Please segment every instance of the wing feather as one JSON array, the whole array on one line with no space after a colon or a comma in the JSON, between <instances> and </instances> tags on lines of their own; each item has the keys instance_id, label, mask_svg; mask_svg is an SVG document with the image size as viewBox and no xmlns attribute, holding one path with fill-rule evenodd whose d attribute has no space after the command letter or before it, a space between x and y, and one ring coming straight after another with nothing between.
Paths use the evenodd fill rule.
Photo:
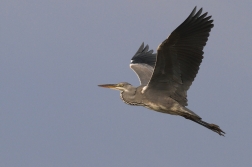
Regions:
<instances>
[{"instance_id":1,"label":"wing feather","mask_svg":"<svg viewBox=\"0 0 252 167\"><path fill-rule=\"evenodd\" d=\"M157 58L156 63L153 74L151 78L145 91L148 92L160 90L177 101L182 105L187 106L187 91L190 87L196 76L203 58L203 49L208 39L209 33L214 25L212 23L211 16L207 16L207 13L202 14L202 8L196 13L196 6L191 13L183 23L174 30L171 34L165 41L161 43L157 50Z\"/></svg>"},{"instance_id":2,"label":"wing feather","mask_svg":"<svg viewBox=\"0 0 252 167\"><path fill-rule=\"evenodd\" d=\"M132 58L131 60L130 67L137 75L140 81L140 84L143 85L147 85L152 75L154 68L156 60L156 54L153 54L153 50L149 50L149 46L147 44L144 48L144 43L142 43L142 44L136 53Z\"/></svg>"}]
</instances>

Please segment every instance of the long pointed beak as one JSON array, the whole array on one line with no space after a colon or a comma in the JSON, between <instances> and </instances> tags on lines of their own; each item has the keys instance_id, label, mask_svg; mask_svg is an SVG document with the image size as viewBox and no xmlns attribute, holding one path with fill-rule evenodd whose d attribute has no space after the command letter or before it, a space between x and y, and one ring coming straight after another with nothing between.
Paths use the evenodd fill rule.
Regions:
<instances>
[{"instance_id":1,"label":"long pointed beak","mask_svg":"<svg viewBox=\"0 0 252 167\"><path fill-rule=\"evenodd\" d=\"M97 85L100 87L106 88L115 89L117 86L117 84L104 84L102 85Z\"/></svg>"}]
</instances>

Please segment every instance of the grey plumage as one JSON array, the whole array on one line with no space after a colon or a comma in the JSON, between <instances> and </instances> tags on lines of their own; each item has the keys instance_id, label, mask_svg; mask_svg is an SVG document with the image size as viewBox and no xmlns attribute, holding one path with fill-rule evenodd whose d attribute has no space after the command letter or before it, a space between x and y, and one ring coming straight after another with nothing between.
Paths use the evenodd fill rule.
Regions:
<instances>
[{"instance_id":1,"label":"grey plumage","mask_svg":"<svg viewBox=\"0 0 252 167\"><path fill-rule=\"evenodd\" d=\"M130 68L133 69L138 76L141 85L147 85L152 75L156 61L156 54L153 54L153 50L149 50L148 51L149 47L147 44L144 48L144 43L142 43L142 44L134 56L132 57L130 65Z\"/></svg>"},{"instance_id":2,"label":"grey plumage","mask_svg":"<svg viewBox=\"0 0 252 167\"><path fill-rule=\"evenodd\" d=\"M118 84L112 84L98 85L102 87L114 89L121 91L121 99L126 103L132 105L139 105L160 112L169 114L182 116L195 122L212 130L220 135L226 134L219 127L219 126L202 121L201 117L196 114L185 106L187 106L187 92L196 76L203 58L203 49L208 39L209 33L214 25L212 24L213 20L210 20L211 16L207 16L207 13L202 14L202 8L196 13L196 6L186 20L171 33L169 37L160 44L157 49L157 54L153 54L153 50L149 50L149 45L144 46L144 42L140 47L131 60L130 67L137 74L141 84L137 89L127 82L122 82Z\"/></svg>"}]
</instances>

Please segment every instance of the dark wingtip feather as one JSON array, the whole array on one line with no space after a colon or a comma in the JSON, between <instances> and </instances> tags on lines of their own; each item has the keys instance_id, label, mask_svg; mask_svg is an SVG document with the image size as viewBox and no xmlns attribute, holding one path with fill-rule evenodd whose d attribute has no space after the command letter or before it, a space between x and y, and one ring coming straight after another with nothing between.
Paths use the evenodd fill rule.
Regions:
<instances>
[{"instance_id":1,"label":"dark wingtip feather","mask_svg":"<svg viewBox=\"0 0 252 167\"><path fill-rule=\"evenodd\" d=\"M136 63L140 63L147 64L153 67L155 66L156 58L156 54L153 54L153 50L149 50L149 46L147 44L144 48L144 43L142 43L135 55L132 57L131 62L132 64Z\"/></svg>"},{"instance_id":2,"label":"dark wingtip feather","mask_svg":"<svg viewBox=\"0 0 252 167\"><path fill-rule=\"evenodd\" d=\"M137 52L136 53L136 54L142 51L144 47L144 43L143 41L139 48Z\"/></svg>"}]
</instances>

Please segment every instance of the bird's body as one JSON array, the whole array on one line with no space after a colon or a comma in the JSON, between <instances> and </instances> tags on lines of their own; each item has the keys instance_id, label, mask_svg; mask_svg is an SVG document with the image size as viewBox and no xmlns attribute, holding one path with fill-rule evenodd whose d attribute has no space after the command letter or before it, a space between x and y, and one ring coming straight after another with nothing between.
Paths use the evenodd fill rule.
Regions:
<instances>
[{"instance_id":1,"label":"bird's body","mask_svg":"<svg viewBox=\"0 0 252 167\"><path fill-rule=\"evenodd\" d=\"M138 76L141 84L139 87L134 87L130 84L126 82L122 82L118 84L110 84L100 85L98 86L119 90L121 98L126 104L132 105L143 106L152 110L173 115L178 115L195 122L212 130L220 135L224 135L224 132L219 127L219 126L202 121L202 118L186 107L187 105L187 92L191 85L199 69L200 64L203 58L203 49L208 39L209 33L213 27L212 20L210 20L211 16L207 16L207 12L201 15L202 9L200 9L196 14L196 6L189 16L180 26L176 28L166 40L160 44L157 50L157 54L153 54L153 50L149 50L148 44L145 48L143 43L132 58L130 66Z\"/></svg>"},{"instance_id":2,"label":"bird's body","mask_svg":"<svg viewBox=\"0 0 252 167\"><path fill-rule=\"evenodd\" d=\"M190 116L200 117L190 110L183 106L178 103L178 102L171 98L166 96L162 96L162 91L158 92L155 93L157 93L155 97L152 96L152 94L143 91L145 87L145 86L134 87L128 83L125 82L120 84L128 85L127 86L127 91L121 91L120 96L121 98L126 104L139 106L143 106L149 109L164 113L170 114L173 115L182 115L182 114Z\"/></svg>"}]
</instances>

